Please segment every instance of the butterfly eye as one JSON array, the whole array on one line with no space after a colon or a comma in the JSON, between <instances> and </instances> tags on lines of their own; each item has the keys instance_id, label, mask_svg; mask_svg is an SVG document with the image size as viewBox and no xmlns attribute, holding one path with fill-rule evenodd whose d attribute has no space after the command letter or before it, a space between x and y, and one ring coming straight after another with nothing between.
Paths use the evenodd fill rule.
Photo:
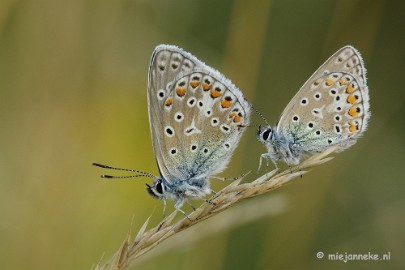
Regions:
<instances>
[{"instance_id":1,"label":"butterfly eye","mask_svg":"<svg viewBox=\"0 0 405 270\"><path fill-rule=\"evenodd\" d=\"M262 133L262 137L264 141L267 141L269 138L272 131L271 128L268 128L267 130Z\"/></svg>"},{"instance_id":2,"label":"butterfly eye","mask_svg":"<svg viewBox=\"0 0 405 270\"><path fill-rule=\"evenodd\" d=\"M163 186L161 181L157 182L155 187L157 192L160 194L163 194Z\"/></svg>"},{"instance_id":3,"label":"butterfly eye","mask_svg":"<svg viewBox=\"0 0 405 270\"><path fill-rule=\"evenodd\" d=\"M147 188L147 192L153 197L159 199L161 199L163 195L163 185L161 180L159 179L157 183L152 186L151 186L148 184L146 184Z\"/></svg>"}]
</instances>

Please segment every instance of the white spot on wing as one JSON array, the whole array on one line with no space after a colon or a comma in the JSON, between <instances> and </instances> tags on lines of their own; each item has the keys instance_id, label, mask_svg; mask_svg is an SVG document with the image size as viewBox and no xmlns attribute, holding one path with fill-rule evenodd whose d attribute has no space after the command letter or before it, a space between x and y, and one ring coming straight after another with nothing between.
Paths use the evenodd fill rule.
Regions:
<instances>
[{"instance_id":1,"label":"white spot on wing","mask_svg":"<svg viewBox=\"0 0 405 270\"><path fill-rule=\"evenodd\" d=\"M315 108L311 111L313 116L320 117L318 118L323 119L323 110L325 107L325 105L324 105L320 108Z\"/></svg>"},{"instance_id":2,"label":"white spot on wing","mask_svg":"<svg viewBox=\"0 0 405 270\"><path fill-rule=\"evenodd\" d=\"M195 122L193 118L191 125L185 128L184 133L186 136L190 136L194 134L198 134L201 133L201 129L200 131L195 125Z\"/></svg>"}]
</instances>

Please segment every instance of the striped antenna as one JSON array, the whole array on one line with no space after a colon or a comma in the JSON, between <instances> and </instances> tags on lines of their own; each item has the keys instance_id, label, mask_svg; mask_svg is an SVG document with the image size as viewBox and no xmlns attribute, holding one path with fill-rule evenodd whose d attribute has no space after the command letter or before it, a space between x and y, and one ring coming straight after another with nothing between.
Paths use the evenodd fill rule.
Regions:
<instances>
[{"instance_id":1,"label":"striped antenna","mask_svg":"<svg viewBox=\"0 0 405 270\"><path fill-rule=\"evenodd\" d=\"M137 170L113 167L107 165L96 163L92 163L93 166L95 166L107 169L123 171L139 173L135 175L125 176L116 176L108 175L104 174L100 176L103 178L113 178L124 179L129 178L144 177L155 178L157 177L149 173Z\"/></svg>"},{"instance_id":2,"label":"striped antenna","mask_svg":"<svg viewBox=\"0 0 405 270\"><path fill-rule=\"evenodd\" d=\"M254 105L251 105L252 109L257 113L266 124L266 125L270 126L266 119L265 118L262 113L261 113L254 107L252 106Z\"/></svg>"}]
</instances>

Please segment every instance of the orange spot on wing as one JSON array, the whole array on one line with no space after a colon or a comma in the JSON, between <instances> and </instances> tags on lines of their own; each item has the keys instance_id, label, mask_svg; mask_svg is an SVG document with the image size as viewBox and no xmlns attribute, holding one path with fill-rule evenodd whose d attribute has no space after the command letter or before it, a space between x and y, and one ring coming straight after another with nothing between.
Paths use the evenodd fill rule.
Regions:
<instances>
[{"instance_id":1,"label":"orange spot on wing","mask_svg":"<svg viewBox=\"0 0 405 270\"><path fill-rule=\"evenodd\" d=\"M345 85L349 82L343 78L340 80L340 84L343 85Z\"/></svg>"},{"instance_id":2,"label":"orange spot on wing","mask_svg":"<svg viewBox=\"0 0 405 270\"><path fill-rule=\"evenodd\" d=\"M165 101L165 105L168 106L172 105L173 101L173 100L171 97L169 98Z\"/></svg>"},{"instance_id":3,"label":"orange spot on wing","mask_svg":"<svg viewBox=\"0 0 405 270\"><path fill-rule=\"evenodd\" d=\"M213 98L217 98L221 96L221 93L215 90L212 90L211 93L211 97Z\"/></svg>"},{"instance_id":4,"label":"orange spot on wing","mask_svg":"<svg viewBox=\"0 0 405 270\"><path fill-rule=\"evenodd\" d=\"M197 88L195 87L199 86L199 82L197 81L192 81L191 80L190 85L192 88Z\"/></svg>"},{"instance_id":5,"label":"orange spot on wing","mask_svg":"<svg viewBox=\"0 0 405 270\"><path fill-rule=\"evenodd\" d=\"M352 106L349 110L348 114L353 117L359 116L358 115L357 108L353 107Z\"/></svg>"},{"instance_id":6,"label":"orange spot on wing","mask_svg":"<svg viewBox=\"0 0 405 270\"><path fill-rule=\"evenodd\" d=\"M346 93L347 93L351 94L354 90L353 85L351 84L349 85L348 85L346 89Z\"/></svg>"},{"instance_id":7,"label":"orange spot on wing","mask_svg":"<svg viewBox=\"0 0 405 270\"><path fill-rule=\"evenodd\" d=\"M358 130L358 126L354 123L351 121L349 123L349 131L353 133L353 132L357 132Z\"/></svg>"},{"instance_id":8,"label":"orange spot on wing","mask_svg":"<svg viewBox=\"0 0 405 270\"><path fill-rule=\"evenodd\" d=\"M356 102L356 99L354 95L349 95L347 98L347 102L353 104Z\"/></svg>"},{"instance_id":9,"label":"orange spot on wing","mask_svg":"<svg viewBox=\"0 0 405 270\"><path fill-rule=\"evenodd\" d=\"M326 85L329 86L333 85L334 84L334 80L331 78L327 78L326 81Z\"/></svg>"},{"instance_id":10,"label":"orange spot on wing","mask_svg":"<svg viewBox=\"0 0 405 270\"><path fill-rule=\"evenodd\" d=\"M231 107L232 103L231 101L225 100L221 100L221 107L223 108L227 108ZM233 112L232 114L234 114Z\"/></svg>"},{"instance_id":11,"label":"orange spot on wing","mask_svg":"<svg viewBox=\"0 0 405 270\"><path fill-rule=\"evenodd\" d=\"M242 117L238 115L234 112L232 112L231 114L230 112L229 118L233 118L233 122L236 123L240 122Z\"/></svg>"},{"instance_id":12,"label":"orange spot on wing","mask_svg":"<svg viewBox=\"0 0 405 270\"><path fill-rule=\"evenodd\" d=\"M186 89L182 87L178 87L177 89L176 87L176 92L179 97L183 97L186 93Z\"/></svg>"},{"instance_id":13,"label":"orange spot on wing","mask_svg":"<svg viewBox=\"0 0 405 270\"><path fill-rule=\"evenodd\" d=\"M203 90L206 91L210 90L211 89L211 85L207 84L208 83L203 83L202 86Z\"/></svg>"}]
</instances>

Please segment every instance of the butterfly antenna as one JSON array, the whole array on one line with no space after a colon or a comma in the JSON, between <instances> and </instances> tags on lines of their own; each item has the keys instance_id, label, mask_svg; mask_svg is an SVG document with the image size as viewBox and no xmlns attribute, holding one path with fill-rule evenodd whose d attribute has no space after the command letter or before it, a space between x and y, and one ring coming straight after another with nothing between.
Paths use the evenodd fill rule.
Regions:
<instances>
[{"instance_id":1,"label":"butterfly antenna","mask_svg":"<svg viewBox=\"0 0 405 270\"><path fill-rule=\"evenodd\" d=\"M237 127L242 128L248 128L253 127L258 128L256 127L261 127L261 125L254 124L250 124L248 125L240 125Z\"/></svg>"},{"instance_id":2,"label":"butterfly antenna","mask_svg":"<svg viewBox=\"0 0 405 270\"><path fill-rule=\"evenodd\" d=\"M107 165L96 163L92 163L93 166L102 167L100 168L115 170L133 172L138 173L137 175L123 176L118 176L108 175L104 174L100 176L103 178L117 178L122 179L129 178L144 177L155 178L157 177L149 173L137 170L131 169L122 168L112 167Z\"/></svg>"},{"instance_id":3,"label":"butterfly antenna","mask_svg":"<svg viewBox=\"0 0 405 270\"><path fill-rule=\"evenodd\" d=\"M252 109L256 112L265 123L266 125L270 126L269 124L261 112L260 112L252 105L251 104Z\"/></svg>"}]
</instances>

